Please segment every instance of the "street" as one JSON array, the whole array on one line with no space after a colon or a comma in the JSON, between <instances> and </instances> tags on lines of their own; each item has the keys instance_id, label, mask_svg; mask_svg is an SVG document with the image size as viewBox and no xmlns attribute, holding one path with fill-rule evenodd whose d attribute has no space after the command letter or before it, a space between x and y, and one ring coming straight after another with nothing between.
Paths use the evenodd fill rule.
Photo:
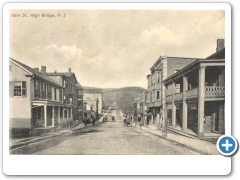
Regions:
<instances>
[{"instance_id":1,"label":"street","mask_svg":"<svg viewBox=\"0 0 240 180\"><path fill-rule=\"evenodd\" d=\"M46 142L43 147L39 146L39 151L33 153L33 154L46 155L59 155L63 154L76 155L188 155L197 154L197 153L173 143L150 134L141 130L141 129L129 126L127 127L123 125L123 121L121 117L119 111L114 111L110 114L109 112L108 121L76 131L64 136L54 138L52 141L48 141L46 145ZM111 121L111 115L115 116L115 122Z\"/></svg>"}]
</instances>

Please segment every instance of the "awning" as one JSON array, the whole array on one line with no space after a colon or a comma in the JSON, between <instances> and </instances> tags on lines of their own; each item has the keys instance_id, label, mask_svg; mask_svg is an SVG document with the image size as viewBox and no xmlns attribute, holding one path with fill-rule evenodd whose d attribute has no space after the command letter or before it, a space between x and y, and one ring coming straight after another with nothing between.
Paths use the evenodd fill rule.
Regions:
<instances>
[{"instance_id":1,"label":"awning","mask_svg":"<svg viewBox=\"0 0 240 180\"><path fill-rule=\"evenodd\" d=\"M45 105L33 105L32 108L35 108L40 107Z\"/></svg>"}]
</instances>

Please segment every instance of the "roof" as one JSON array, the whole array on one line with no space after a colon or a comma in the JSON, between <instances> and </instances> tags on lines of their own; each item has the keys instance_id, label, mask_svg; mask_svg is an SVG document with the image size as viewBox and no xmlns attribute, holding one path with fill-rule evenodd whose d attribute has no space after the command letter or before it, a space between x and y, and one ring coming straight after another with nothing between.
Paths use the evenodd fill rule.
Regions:
<instances>
[{"instance_id":1,"label":"roof","mask_svg":"<svg viewBox=\"0 0 240 180\"><path fill-rule=\"evenodd\" d=\"M165 84L169 83L169 81L170 83L172 79L176 79L177 77L181 76L182 73L188 71L190 69L195 69L195 67L199 66L200 63L225 63L225 59L199 59L195 61L183 68L174 74L170 76L161 82L163 82Z\"/></svg>"},{"instance_id":2,"label":"roof","mask_svg":"<svg viewBox=\"0 0 240 180\"><path fill-rule=\"evenodd\" d=\"M74 76L76 83L77 81L75 74L72 72L58 72L54 73L56 72L51 73L47 72L46 74L49 76L64 76L70 78L72 76Z\"/></svg>"},{"instance_id":3,"label":"roof","mask_svg":"<svg viewBox=\"0 0 240 180\"><path fill-rule=\"evenodd\" d=\"M195 60L200 58L193 58L179 57L172 57L164 56L160 56L159 58L153 65L150 69L152 71L161 61L161 60L165 58L170 59L191 59Z\"/></svg>"},{"instance_id":4,"label":"roof","mask_svg":"<svg viewBox=\"0 0 240 180\"><path fill-rule=\"evenodd\" d=\"M207 59L225 59L225 48L222 48L224 49L220 50L206 58Z\"/></svg>"},{"instance_id":5,"label":"roof","mask_svg":"<svg viewBox=\"0 0 240 180\"><path fill-rule=\"evenodd\" d=\"M83 90L83 88L79 82L76 83L76 88L82 90Z\"/></svg>"},{"instance_id":6,"label":"roof","mask_svg":"<svg viewBox=\"0 0 240 180\"><path fill-rule=\"evenodd\" d=\"M35 70L32 68L14 59L10 58L9 57L10 61L11 61L18 64L19 65L23 68L31 73L35 76L39 78L43 79L59 87L63 88L63 86L62 86L49 77L48 78L47 74L45 74L39 71Z\"/></svg>"}]
</instances>

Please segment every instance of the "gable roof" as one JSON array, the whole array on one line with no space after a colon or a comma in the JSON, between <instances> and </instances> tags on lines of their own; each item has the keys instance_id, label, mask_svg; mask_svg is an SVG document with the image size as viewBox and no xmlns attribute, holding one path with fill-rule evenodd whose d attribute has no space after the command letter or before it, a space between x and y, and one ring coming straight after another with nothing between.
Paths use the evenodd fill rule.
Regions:
<instances>
[{"instance_id":1,"label":"gable roof","mask_svg":"<svg viewBox=\"0 0 240 180\"><path fill-rule=\"evenodd\" d=\"M82 90L84 90L80 83L78 81L76 84L76 88Z\"/></svg>"},{"instance_id":2,"label":"gable roof","mask_svg":"<svg viewBox=\"0 0 240 180\"><path fill-rule=\"evenodd\" d=\"M225 48L224 48L220 50L206 58L207 59L225 59Z\"/></svg>"},{"instance_id":3,"label":"gable roof","mask_svg":"<svg viewBox=\"0 0 240 180\"><path fill-rule=\"evenodd\" d=\"M55 72L57 73L53 72L54 73L50 72L45 73L49 76L66 76L64 77L70 78L72 75L77 83L77 80L75 74L72 72Z\"/></svg>"},{"instance_id":4,"label":"gable roof","mask_svg":"<svg viewBox=\"0 0 240 180\"><path fill-rule=\"evenodd\" d=\"M32 68L14 59L10 58L9 59L10 61L14 63L15 63L23 68L34 75L35 76L42 79L47 81L59 87L63 88L62 86L53 80L45 74L39 71L35 70Z\"/></svg>"}]
</instances>

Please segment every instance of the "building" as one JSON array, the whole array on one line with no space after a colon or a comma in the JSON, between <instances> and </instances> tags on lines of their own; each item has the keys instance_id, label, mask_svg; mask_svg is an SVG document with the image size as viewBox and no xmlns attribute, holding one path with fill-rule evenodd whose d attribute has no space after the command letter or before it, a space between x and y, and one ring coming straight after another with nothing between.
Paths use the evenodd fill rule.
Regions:
<instances>
[{"instance_id":1,"label":"building","mask_svg":"<svg viewBox=\"0 0 240 180\"><path fill-rule=\"evenodd\" d=\"M225 57L224 39L217 39L217 52L204 59L198 59L188 65L174 74L163 80L164 85L168 90L166 95L166 99L164 107L164 112L169 128L176 129L186 133L190 133L199 137L218 136L224 134L225 128Z\"/></svg>"},{"instance_id":2,"label":"building","mask_svg":"<svg viewBox=\"0 0 240 180\"><path fill-rule=\"evenodd\" d=\"M144 124L148 123L146 122L145 121L147 118L147 113L146 98L146 91L144 91L143 94L142 100L139 101L138 117L138 121L139 120L145 119L144 120Z\"/></svg>"},{"instance_id":3,"label":"building","mask_svg":"<svg viewBox=\"0 0 240 180\"><path fill-rule=\"evenodd\" d=\"M63 91L64 87L49 77L46 73L46 67L42 66L41 72L38 68L32 68L14 59L10 58L9 61L9 86L10 120L10 130L13 130L13 132L20 130L25 130L29 132L35 129L55 129L61 126L63 122L70 121L72 117L71 109L66 107L63 101Z\"/></svg>"},{"instance_id":4,"label":"building","mask_svg":"<svg viewBox=\"0 0 240 180\"><path fill-rule=\"evenodd\" d=\"M97 114L101 114L102 113L103 101L103 94L102 90L98 88L94 88L84 87L84 101L90 106L92 110L96 112Z\"/></svg>"},{"instance_id":5,"label":"building","mask_svg":"<svg viewBox=\"0 0 240 180\"><path fill-rule=\"evenodd\" d=\"M66 110L73 116L71 120L77 120L77 114L78 110L77 105L77 87L76 89L77 80L74 73L72 72L70 67L67 72L59 72L55 71L52 73L49 72L45 74L48 76L55 81L55 82L64 87L63 92L63 101L65 110Z\"/></svg>"},{"instance_id":6,"label":"building","mask_svg":"<svg viewBox=\"0 0 240 180\"><path fill-rule=\"evenodd\" d=\"M151 74L147 75L148 82L148 86L146 94L147 117L147 122L154 124L158 126L163 127L163 123L164 115L162 112L162 110L165 99L164 100L165 94L165 89L162 81L173 74L180 70L187 65L195 61L197 59L195 58L190 58L174 57L160 56L158 60L154 63L152 67L150 68ZM176 88L178 92L179 91L179 87L177 86Z\"/></svg>"},{"instance_id":7,"label":"building","mask_svg":"<svg viewBox=\"0 0 240 180\"><path fill-rule=\"evenodd\" d=\"M78 122L83 122L84 114L84 108L83 95L84 97L83 92L84 90L79 82L76 83L77 100L77 118Z\"/></svg>"}]
</instances>

